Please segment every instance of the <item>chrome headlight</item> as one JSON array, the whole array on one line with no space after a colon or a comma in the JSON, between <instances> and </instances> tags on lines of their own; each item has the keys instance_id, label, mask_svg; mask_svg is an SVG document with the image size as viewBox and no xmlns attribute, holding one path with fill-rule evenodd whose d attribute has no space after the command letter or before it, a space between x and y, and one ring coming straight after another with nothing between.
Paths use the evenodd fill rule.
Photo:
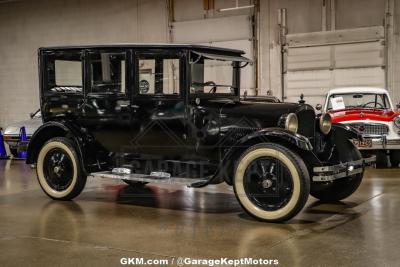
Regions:
<instances>
[{"instance_id":1,"label":"chrome headlight","mask_svg":"<svg viewBox=\"0 0 400 267\"><path fill-rule=\"evenodd\" d=\"M285 120L285 129L286 129L292 132L297 133L298 127L298 120L297 115L293 113L288 113Z\"/></svg>"},{"instance_id":2,"label":"chrome headlight","mask_svg":"<svg viewBox=\"0 0 400 267\"><path fill-rule=\"evenodd\" d=\"M400 128L400 116L397 116L393 121L394 125L398 128Z\"/></svg>"},{"instance_id":3,"label":"chrome headlight","mask_svg":"<svg viewBox=\"0 0 400 267\"><path fill-rule=\"evenodd\" d=\"M326 135L330 133L332 126L332 120L330 114L326 113L322 114L321 114L319 121L319 125L320 129L321 132Z\"/></svg>"}]
</instances>

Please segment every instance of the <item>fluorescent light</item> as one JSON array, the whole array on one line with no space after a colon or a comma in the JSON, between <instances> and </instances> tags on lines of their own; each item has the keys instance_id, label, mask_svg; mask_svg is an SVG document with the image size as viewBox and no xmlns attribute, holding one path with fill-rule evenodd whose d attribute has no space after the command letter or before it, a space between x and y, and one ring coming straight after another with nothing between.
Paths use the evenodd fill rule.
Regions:
<instances>
[{"instance_id":1,"label":"fluorescent light","mask_svg":"<svg viewBox=\"0 0 400 267\"><path fill-rule=\"evenodd\" d=\"M249 5L245 6L240 6L229 8L225 8L217 10L220 12L231 11L237 10L246 9L254 8L254 5Z\"/></svg>"}]
</instances>

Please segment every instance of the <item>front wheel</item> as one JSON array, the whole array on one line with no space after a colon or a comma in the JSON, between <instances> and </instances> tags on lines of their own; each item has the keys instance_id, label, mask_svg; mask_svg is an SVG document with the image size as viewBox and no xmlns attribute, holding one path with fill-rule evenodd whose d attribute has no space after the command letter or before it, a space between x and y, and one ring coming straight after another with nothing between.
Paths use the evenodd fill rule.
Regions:
<instances>
[{"instance_id":1,"label":"front wheel","mask_svg":"<svg viewBox=\"0 0 400 267\"><path fill-rule=\"evenodd\" d=\"M59 200L70 200L79 195L85 186L87 177L82 169L80 158L75 145L70 139L62 137L57 137L50 140L44 144L39 153L37 161L37 177L42 190L51 198Z\"/></svg>"},{"instance_id":2,"label":"front wheel","mask_svg":"<svg viewBox=\"0 0 400 267\"><path fill-rule=\"evenodd\" d=\"M296 215L304 206L308 198L310 187L310 183L309 174L305 164L301 158L290 150L280 145L273 143L253 145L243 153L236 166L234 180L234 188L235 194L239 202L246 212L257 219L262 221L277 222L288 220Z\"/></svg>"}]
</instances>

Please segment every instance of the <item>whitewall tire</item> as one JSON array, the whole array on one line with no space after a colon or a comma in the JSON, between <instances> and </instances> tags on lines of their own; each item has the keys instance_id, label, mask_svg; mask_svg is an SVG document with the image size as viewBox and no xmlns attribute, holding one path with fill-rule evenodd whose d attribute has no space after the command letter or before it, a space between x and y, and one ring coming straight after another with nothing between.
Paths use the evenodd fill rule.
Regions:
<instances>
[{"instance_id":1,"label":"whitewall tire","mask_svg":"<svg viewBox=\"0 0 400 267\"><path fill-rule=\"evenodd\" d=\"M37 177L42 190L51 198L59 200L70 200L79 195L85 186L87 177L82 169L81 162L75 145L70 139L62 137L57 137L50 140L44 144L39 153L37 160Z\"/></svg>"},{"instance_id":2,"label":"whitewall tire","mask_svg":"<svg viewBox=\"0 0 400 267\"><path fill-rule=\"evenodd\" d=\"M234 190L237 198L242 207L252 216L262 221L279 222L287 220L295 216L304 206L308 198L310 187L310 181L309 174L304 162L299 156L283 146L273 143L263 143L252 146L243 153L236 165L234 180Z\"/></svg>"}]
</instances>

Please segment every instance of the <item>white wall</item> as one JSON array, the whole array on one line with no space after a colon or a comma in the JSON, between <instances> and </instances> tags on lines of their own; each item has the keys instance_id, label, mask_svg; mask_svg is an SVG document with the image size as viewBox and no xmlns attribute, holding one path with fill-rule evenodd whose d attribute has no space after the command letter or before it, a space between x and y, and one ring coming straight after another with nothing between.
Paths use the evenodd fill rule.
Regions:
<instances>
[{"instance_id":1,"label":"white wall","mask_svg":"<svg viewBox=\"0 0 400 267\"><path fill-rule=\"evenodd\" d=\"M37 57L37 49L42 46L88 44L136 42L167 42L167 12L165 0L117 0L113 1L105 0L41 0L31 1L27 0L0 4L0 127L4 127L9 123L28 118L28 114L39 108Z\"/></svg>"}]
</instances>

